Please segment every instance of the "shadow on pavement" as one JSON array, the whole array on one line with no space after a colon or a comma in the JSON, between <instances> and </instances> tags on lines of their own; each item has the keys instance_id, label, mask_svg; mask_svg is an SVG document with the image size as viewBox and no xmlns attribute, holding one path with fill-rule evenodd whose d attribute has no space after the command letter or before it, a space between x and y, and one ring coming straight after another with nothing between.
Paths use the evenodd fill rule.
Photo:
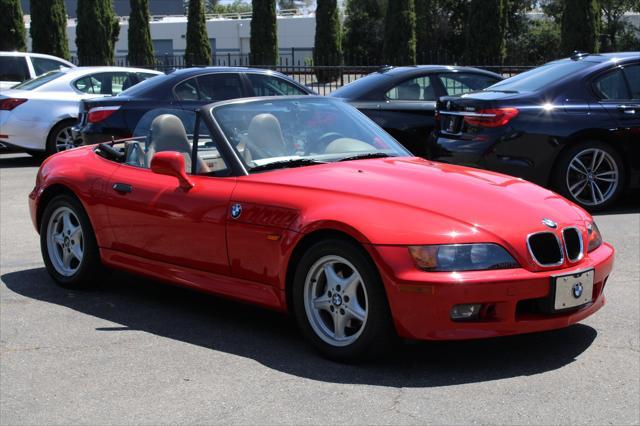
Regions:
<instances>
[{"instance_id":1,"label":"shadow on pavement","mask_svg":"<svg viewBox=\"0 0 640 426\"><path fill-rule=\"evenodd\" d=\"M323 359L305 342L295 326L293 318L263 309L197 293L117 272L112 275L111 283L95 291L71 291L56 286L43 267L4 274L1 279L9 289L25 297L56 304L118 324L111 327L96 328L99 333L114 332L125 333L129 330L137 330L223 352L250 358L268 367L289 374L319 381L397 387L430 387L489 381L521 376L533 375L560 368L572 362L591 345L598 334L594 329L585 325L575 325L565 329L543 333L486 340L451 342L422 342L411 344L398 344L387 358L358 365L342 365Z\"/></svg>"},{"instance_id":2,"label":"shadow on pavement","mask_svg":"<svg viewBox=\"0 0 640 426\"><path fill-rule=\"evenodd\" d=\"M39 167L43 159L39 159L28 154L7 154L3 153L0 156L0 169L7 168L35 167Z\"/></svg>"}]
</instances>

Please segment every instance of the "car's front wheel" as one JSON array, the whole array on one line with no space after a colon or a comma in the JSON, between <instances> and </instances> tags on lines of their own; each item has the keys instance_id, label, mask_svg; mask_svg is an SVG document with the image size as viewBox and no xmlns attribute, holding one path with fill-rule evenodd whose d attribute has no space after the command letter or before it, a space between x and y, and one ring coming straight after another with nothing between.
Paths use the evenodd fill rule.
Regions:
<instances>
[{"instance_id":1,"label":"car's front wheel","mask_svg":"<svg viewBox=\"0 0 640 426\"><path fill-rule=\"evenodd\" d=\"M572 147L563 154L559 161L554 178L554 185L558 191L567 198L587 209L596 210L604 208L615 202L624 189L624 166L621 156L611 146L599 141L588 141Z\"/></svg>"},{"instance_id":2,"label":"car's front wheel","mask_svg":"<svg viewBox=\"0 0 640 426\"><path fill-rule=\"evenodd\" d=\"M103 271L99 256L97 244L90 222L81 204L76 198L66 194L57 196L48 203L43 213L40 228L40 234L41 250L46 267L50 275L61 285L72 288L87 288L96 284Z\"/></svg>"},{"instance_id":3,"label":"car's front wheel","mask_svg":"<svg viewBox=\"0 0 640 426\"><path fill-rule=\"evenodd\" d=\"M319 242L310 247L299 262L296 271L293 292L295 314L302 332L326 357L341 361L352 361L367 355L379 354L388 348L388 343L394 334L388 305L383 285L375 266L360 246L350 242L337 239Z\"/></svg>"}]
</instances>

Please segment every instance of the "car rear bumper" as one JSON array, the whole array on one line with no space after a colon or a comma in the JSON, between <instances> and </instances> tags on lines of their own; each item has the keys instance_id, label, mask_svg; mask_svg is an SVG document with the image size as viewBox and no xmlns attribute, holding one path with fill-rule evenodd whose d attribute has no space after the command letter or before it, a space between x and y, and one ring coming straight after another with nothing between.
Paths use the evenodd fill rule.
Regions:
<instances>
[{"instance_id":1,"label":"car rear bumper","mask_svg":"<svg viewBox=\"0 0 640 426\"><path fill-rule=\"evenodd\" d=\"M430 273L415 269L405 247L391 246L374 246L374 256L384 265L381 269L393 318L399 335L405 338L425 340L456 340L495 337L543 331L566 327L580 321L596 312L605 304L604 288L613 265L614 249L606 243L590 253L578 264L570 268L552 270L543 272L531 272L524 269L513 269L451 273ZM540 304L549 300L552 296L551 277L594 268L594 282L592 302L584 306L556 313L547 313L539 308ZM454 321L450 316L452 306L461 304L482 304L481 316L476 320Z\"/></svg>"},{"instance_id":2,"label":"car rear bumper","mask_svg":"<svg viewBox=\"0 0 640 426\"><path fill-rule=\"evenodd\" d=\"M113 139L121 139L131 137L131 132L120 129L116 129L112 128L106 129L99 125L87 124L83 126L74 126L72 129L72 136L77 146L78 145L92 145L110 141Z\"/></svg>"},{"instance_id":3,"label":"car rear bumper","mask_svg":"<svg viewBox=\"0 0 640 426\"><path fill-rule=\"evenodd\" d=\"M540 141L522 137L507 141L499 141L492 139L483 141L454 138L438 132L434 132L429 139L427 147L428 158L435 161L484 169L522 178L543 186L548 185L550 174L550 166L555 155L555 152L548 152L548 157L544 160L540 158L541 150L534 147L546 147ZM525 154L533 148L536 152L530 155ZM521 149L524 145L528 149Z\"/></svg>"}]
</instances>

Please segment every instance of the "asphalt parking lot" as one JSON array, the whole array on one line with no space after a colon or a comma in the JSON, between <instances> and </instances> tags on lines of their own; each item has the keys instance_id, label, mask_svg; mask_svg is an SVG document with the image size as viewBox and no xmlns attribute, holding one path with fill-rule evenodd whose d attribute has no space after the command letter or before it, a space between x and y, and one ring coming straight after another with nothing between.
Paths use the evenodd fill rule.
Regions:
<instances>
[{"instance_id":1,"label":"asphalt parking lot","mask_svg":"<svg viewBox=\"0 0 640 426\"><path fill-rule=\"evenodd\" d=\"M89 292L69 291L56 286L44 270L38 239L29 219L27 196L33 185L38 163L24 154L1 154L0 163L0 424L159 424L174 423L415 424L433 423L442 424L640 424L640 196L633 194L596 219L606 241L617 249L616 264L606 289L607 306L582 323L563 330L509 338L464 342L427 342L399 345L390 358L359 365L340 365L320 358L304 341L289 317L119 273L103 288Z\"/></svg>"}]
</instances>

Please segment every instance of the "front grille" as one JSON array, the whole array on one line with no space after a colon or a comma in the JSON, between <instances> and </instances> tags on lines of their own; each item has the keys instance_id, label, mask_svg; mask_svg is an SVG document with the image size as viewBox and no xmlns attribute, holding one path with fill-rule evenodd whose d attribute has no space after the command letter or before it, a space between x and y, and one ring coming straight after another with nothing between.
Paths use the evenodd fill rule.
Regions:
<instances>
[{"instance_id":1,"label":"front grille","mask_svg":"<svg viewBox=\"0 0 640 426\"><path fill-rule=\"evenodd\" d=\"M583 253L583 247L582 236L579 230L573 227L568 227L570 228L565 228L562 232L566 251L569 261L574 262L581 260Z\"/></svg>"},{"instance_id":2,"label":"front grille","mask_svg":"<svg viewBox=\"0 0 640 426\"><path fill-rule=\"evenodd\" d=\"M563 260L563 253L560 242L556 235L551 232L539 232L528 236L527 241L527 245L532 256L535 262L541 266L554 266L562 264Z\"/></svg>"}]
</instances>

